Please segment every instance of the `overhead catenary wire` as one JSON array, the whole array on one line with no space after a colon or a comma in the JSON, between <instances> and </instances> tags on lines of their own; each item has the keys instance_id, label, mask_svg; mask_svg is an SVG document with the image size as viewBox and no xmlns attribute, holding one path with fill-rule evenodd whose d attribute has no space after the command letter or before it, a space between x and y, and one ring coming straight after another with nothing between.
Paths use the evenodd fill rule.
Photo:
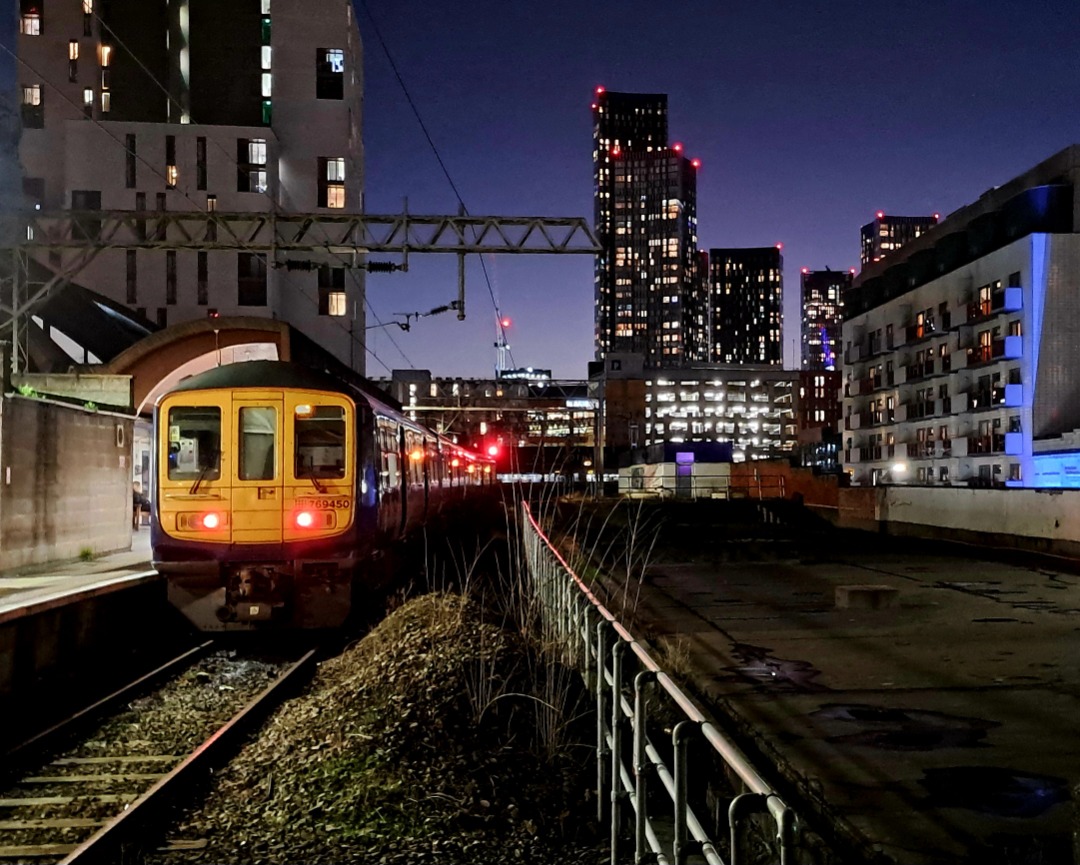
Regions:
<instances>
[{"instance_id":1,"label":"overhead catenary wire","mask_svg":"<svg viewBox=\"0 0 1080 865\"><path fill-rule=\"evenodd\" d=\"M464 214L469 215L468 208L439 151L402 76L377 23L365 0L360 0L360 4L371 23L373 31L400 87L426 139ZM495 296L492 282L482 254L479 259L495 315L497 328L502 342L507 342L502 312ZM512 362L516 367L512 351L506 346Z\"/></svg>"},{"instance_id":2,"label":"overhead catenary wire","mask_svg":"<svg viewBox=\"0 0 1080 865\"><path fill-rule=\"evenodd\" d=\"M33 64L21 57L6 44L0 40L0 48L18 63L28 69L45 85L57 94L68 104L81 113L82 107L75 102L58 86L51 80L40 72ZM141 155L128 149L126 143L122 141L99 119L91 116L88 119L125 152L147 167L152 174L160 178L168 184L168 179L165 174ZM362 345L365 351L388 372L392 372L392 368L387 364L366 344L366 340L359 340L350 332L350 339ZM178 194L191 203L196 212L202 212L203 207L182 189L177 189ZM311 297L299 286L299 294L310 303L317 305L317 301ZM391 341L411 367L411 362L393 339ZM262 254L241 243L239 247L253 254ZM345 325L335 320L334 325L349 333ZM289 274L285 273L285 279L290 280Z\"/></svg>"}]
</instances>

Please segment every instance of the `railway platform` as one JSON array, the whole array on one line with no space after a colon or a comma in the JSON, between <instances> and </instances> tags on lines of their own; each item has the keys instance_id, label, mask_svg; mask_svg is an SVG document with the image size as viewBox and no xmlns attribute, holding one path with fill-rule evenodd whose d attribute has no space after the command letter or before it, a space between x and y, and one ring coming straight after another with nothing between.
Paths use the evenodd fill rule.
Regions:
<instances>
[{"instance_id":1,"label":"railway platform","mask_svg":"<svg viewBox=\"0 0 1080 865\"><path fill-rule=\"evenodd\" d=\"M85 561L80 560L31 566L0 575L0 624L28 615L77 602L81 600L157 579L156 575L151 573L149 530L143 528L132 533L132 549L104 555Z\"/></svg>"}]
</instances>

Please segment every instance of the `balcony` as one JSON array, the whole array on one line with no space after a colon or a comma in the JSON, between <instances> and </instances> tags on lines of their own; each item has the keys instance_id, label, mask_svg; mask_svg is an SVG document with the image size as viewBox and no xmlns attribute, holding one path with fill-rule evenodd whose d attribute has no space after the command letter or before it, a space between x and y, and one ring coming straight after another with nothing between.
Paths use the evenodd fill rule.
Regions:
<instances>
[{"instance_id":1,"label":"balcony","mask_svg":"<svg viewBox=\"0 0 1080 865\"><path fill-rule=\"evenodd\" d=\"M862 447L858 449L859 457L859 461L864 462L873 461L882 459L882 446L874 446L872 447Z\"/></svg>"},{"instance_id":2,"label":"balcony","mask_svg":"<svg viewBox=\"0 0 1080 865\"><path fill-rule=\"evenodd\" d=\"M1023 385L1019 383L1013 384L1006 384L1004 388L1004 406L1011 408L1015 408L1023 406Z\"/></svg>"},{"instance_id":3,"label":"balcony","mask_svg":"<svg viewBox=\"0 0 1080 865\"><path fill-rule=\"evenodd\" d=\"M912 421L935 416L936 400L931 400L927 401L919 401L901 404L900 409L901 409L900 416L902 421Z\"/></svg>"},{"instance_id":4,"label":"balcony","mask_svg":"<svg viewBox=\"0 0 1080 865\"><path fill-rule=\"evenodd\" d=\"M965 324L971 324L986 320L1001 313L1014 312L1022 310L1022 289L1018 287L1007 287L993 293L990 298L967 304Z\"/></svg>"},{"instance_id":5,"label":"balcony","mask_svg":"<svg viewBox=\"0 0 1080 865\"><path fill-rule=\"evenodd\" d=\"M932 358L919 363L911 364L903 368L905 371L905 382L909 383L923 379L933 375L935 371L935 360Z\"/></svg>"},{"instance_id":6,"label":"balcony","mask_svg":"<svg viewBox=\"0 0 1080 865\"><path fill-rule=\"evenodd\" d=\"M1005 452L1005 434L995 433L985 435L975 436L971 436L966 439L967 444L966 453L967 456L990 454L1001 454Z\"/></svg>"},{"instance_id":7,"label":"balcony","mask_svg":"<svg viewBox=\"0 0 1080 865\"><path fill-rule=\"evenodd\" d=\"M849 415L845 418L845 428L848 430L855 430L867 428L872 425L872 417L870 412L860 412Z\"/></svg>"},{"instance_id":8,"label":"balcony","mask_svg":"<svg viewBox=\"0 0 1080 865\"><path fill-rule=\"evenodd\" d=\"M939 335L943 332L937 328L934 321L929 321L922 324L916 324L910 325L905 328L905 343L912 344Z\"/></svg>"},{"instance_id":9,"label":"balcony","mask_svg":"<svg viewBox=\"0 0 1080 865\"><path fill-rule=\"evenodd\" d=\"M988 343L966 349L967 361L967 367L979 366L1007 359L1016 359L1022 357L1022 337L1018 335L1012 335L1002 338L995 339Z\"/></svg>"}]
</instances>

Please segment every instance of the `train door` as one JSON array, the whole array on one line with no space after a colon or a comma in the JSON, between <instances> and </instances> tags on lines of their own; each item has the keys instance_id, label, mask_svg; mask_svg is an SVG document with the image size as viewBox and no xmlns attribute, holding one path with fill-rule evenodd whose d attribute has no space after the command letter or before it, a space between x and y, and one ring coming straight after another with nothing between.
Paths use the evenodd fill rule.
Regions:
<instances>
[{"instance_id":1,"label":"train door","mask_svg":"<svg viewBox=\"0 0 1080 865\"><path fill-rule=\"evenodd\" d=\"M237 452L233 479L233 542L252 544L282 542L283 478L281 453L283 438L283 395L279 393L259 394L258 398L248 398L241 393L234 394L232 414Z\"/></svg>"}]
</instances>

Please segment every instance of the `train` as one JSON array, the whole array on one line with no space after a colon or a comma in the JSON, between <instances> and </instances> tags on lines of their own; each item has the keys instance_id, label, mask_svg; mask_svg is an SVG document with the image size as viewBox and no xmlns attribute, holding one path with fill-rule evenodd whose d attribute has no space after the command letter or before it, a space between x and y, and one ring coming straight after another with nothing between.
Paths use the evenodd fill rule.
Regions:
<instances>
[{"instance_id":1,"label":"train","mask_svg":"<svg viewBox=\"0 0 1080 865\"><path fill-rule=\"evenodd\" d=\"M277 361L246 361L219 366L187 378L156 401L153 418L151 545L153 566L166 579L168 600L202 631L335 628L347 619L356 598L368 596L385 578L375 559L464 496L479 494L496 483L494 463L407 417L370 385L296 363Z\"/></svg>"}]
</instances>

